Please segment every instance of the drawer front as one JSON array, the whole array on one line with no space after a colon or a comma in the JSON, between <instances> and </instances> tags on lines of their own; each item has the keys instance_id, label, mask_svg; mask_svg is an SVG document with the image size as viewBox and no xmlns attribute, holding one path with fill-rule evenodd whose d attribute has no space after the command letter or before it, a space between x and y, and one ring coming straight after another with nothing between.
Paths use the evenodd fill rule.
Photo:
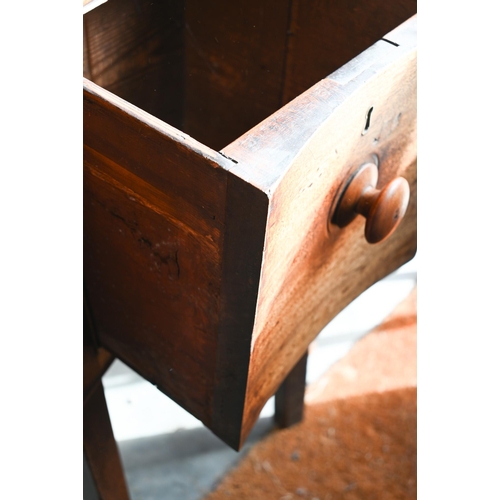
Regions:
<instances>
[{"instance_id":1,"label":"drawer front","mask_svg":"<svg viewBox=\"0 0 500 500\"><path fill-rule=\"evenodd\" d=\"M218 153L88 80L84 84L84 279L95 330L101 344L185 408L234 448L240 448L264 405L322 328L360 293L410 259L416 249L416 18L413 18L346 65L318 83ZM404 176L410 184L410 205L401 225L386 241L371 246L364 240L362 216L343 229L331 224L331 214L347 179L354 170L369 160L378 164L380 188L397 176Z\"/></svg>"},{"instance_id":2,"label":"drawer front","mask_svg":"<svg viewBox=\"0 0 500 500\"><path fill-rule=\"evenodd\" d=\"M243 428L243 436L249 432L262 407L323 327L359 294L412 258L416 250L416 15L343 67L313 87L222 151L237 161L238 174L270 195L269 210L258 303L252 338L252 349ZM359 215L349 226L341 229L329 221L347 179L365 162L376 162L379 172L378 187L382 188L399 175L406 178L410 186L410 205L402 223L388 239L376 244L368 244L364 235L365 219Z\"/></svg>"}]
</instances>

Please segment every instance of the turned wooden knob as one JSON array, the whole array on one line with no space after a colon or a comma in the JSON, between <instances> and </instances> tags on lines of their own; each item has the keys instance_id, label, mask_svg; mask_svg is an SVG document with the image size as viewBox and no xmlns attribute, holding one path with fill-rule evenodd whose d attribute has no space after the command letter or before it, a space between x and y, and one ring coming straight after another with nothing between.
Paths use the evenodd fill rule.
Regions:
<instances>
[{"instance_id":1,"label":"turned wooden knob","mask_svg":"<svg viewBox=\"0 0 500 500\"><path fill-rule=\"evenodd\" d=\"M380 190L375 188L378 178L378 167L372 163L366 163L355 173L342 194L331 222L341 227L346 227L359 213L366 218L365 237L368 243L376 243L382 241L392 234L399 224L405 214L409 201L410 189L406 179L399 177L393 180Z\"/></svg>"}]
</instances>

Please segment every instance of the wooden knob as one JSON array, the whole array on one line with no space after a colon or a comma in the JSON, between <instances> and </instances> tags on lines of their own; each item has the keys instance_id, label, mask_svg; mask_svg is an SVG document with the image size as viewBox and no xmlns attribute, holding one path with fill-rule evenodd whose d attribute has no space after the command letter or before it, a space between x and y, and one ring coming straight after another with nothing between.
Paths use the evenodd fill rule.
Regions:
<instances>
[{"instance_id":1,"label":"wooden knob","mask_svg":"<svg viewBox=\"0 0 500 500\"><path fill-rule=\"evenodd\" d=\"M375 188L378 178L378 167L372 163L366 163L355 173L342 194L336 210L331 221L340 227L346 227L359 213L366 218L365 237L368 243L376 243L382 241L392 234L399 224L405 214L409 201L410 189L406 179L399 177L393 180L380 190Z\"/></svg>"}]
</instances>

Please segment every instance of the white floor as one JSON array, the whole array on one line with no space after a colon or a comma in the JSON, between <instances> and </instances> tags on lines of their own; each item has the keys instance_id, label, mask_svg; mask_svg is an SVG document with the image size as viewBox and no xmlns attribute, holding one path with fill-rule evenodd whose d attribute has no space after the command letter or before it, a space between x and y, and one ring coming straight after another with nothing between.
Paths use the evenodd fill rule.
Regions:
<instances>
[{"instance_id":1,"label":"white floor","mask_svg":"<svg viewBox=\"0 0 500 500\"><path fill-rule=\"evenodd\" d=\"M103 378L103 383L116 441L123 441L175 432L184 429L191 429L202 427L201 423L120 361L115 361ZM307 384L319 378L331 365L346 354L356 341L381 322L410 292L416 283L416 257L396 272L374 285L360 296L327 325L311 346L307 370ZM274 411L274 397L263 408L261 417L273 416Z\"/></svg>"}]
</instances>

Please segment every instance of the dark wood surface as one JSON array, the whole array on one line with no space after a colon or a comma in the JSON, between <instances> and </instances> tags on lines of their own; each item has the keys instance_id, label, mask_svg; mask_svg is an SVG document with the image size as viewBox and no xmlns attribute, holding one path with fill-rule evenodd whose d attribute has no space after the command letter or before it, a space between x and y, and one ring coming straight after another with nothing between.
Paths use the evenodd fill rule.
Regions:
<instances>
[{"instance_id":1,"label":"dark wood surface","mask_svg":"<svg viewBox=\"0 0 500 500\"><path fill-rule=\"evenodd\" d=\"M108 413L102 384L99 383L84 406L83 411L83 436L84 456L93 479L94 484L101 500L128 500L129 496L118 449L114 437Z\"/></svg>"},{"instance_id":2,"label":"dark wood surface","mask_svg":"<svg viewBox=\"0 0 500 500\"><path fill-rule=\"evenodd\" d=\"M84 99L84 264L90 308L101 344L199 419L233 447L238 448L253 325L261 265L268 199L265 194L228 171L235 163L87 81Z\"/></svg>"},{"instance_id":3,"label":"dark wood surface","mask_svg":"<svg viewBox=\"0 0 500 500\"><path fill-rule=\"evenodd\" d=\"M83 16L84 30L84 76L95 83L176 127L181 127L182 117L182 98L184 90L184 61L183 20L184 4L183 0L110 0Z\"/></svg>"},{"instance_id":4,"label":"dark wood surface","mask_svg":"<svg viewBox=\"0 0 500 500\"><path fill-rule=\"evenodd\" d=\"M288 0L247 2L184 0L109 0L84 16L84 76L110 91L189 134L214 149L219 150L314 84L346 63L416 12L416 0L396 0L390 3L379 0L336 1L320 0Z\"/></svg>"},{"instance_id":5,"label":"dark wood surface","mask_svg":"<svg viewBox=\"0 0 500 500\"><path fill-rule=\"evenodd\" d=\"M89 299L100 342L143 376L208 425L211 419L214 377L216 362L218 317L222 267L222 232L225 209L226 172L214 159L210 159L194 149L183 139L169 136L162 126L147 116L142 121L131 113L131 106L89 83L84 98L84 254L85 278ZM219 162L231 163L221 156Z\"/></svg>"},{"instance_id":6,"label":"dark wood surface","mask_svg":"<svg viewBox=\"0 0 500 500\"><path fill-rule=\"evenodd\" d=\"M285 80L282 105L287 103L318 82L347 63L417 12L417 0L393 0L389 2L382 0L291 0L291 9Z\"/></svg>"},{"instance_id":7,"label":"dark wood surface","mask_svg":"<svg viewBox=\"0 0 500 500\"><path fill-rule=\"evenodd\" d=\"M227 182L225 228L224 238L219 324L211 429L235 449L239 449L243 444L241 440L241 423L243 419L251 345L262 265L262 260L268 208L268 198L264 193L229 172Z\"/></svg>"},{"instance_id":8,"label":"dark wood surface","mask_svg":"<svg viewBox=\"0 0 500 500\"><path fill-rule=\"evenodd\" d=\"M291 426L301 421L303 417L304 407L304 399L306 383L306 373L308 354L307 351L292 369L280 386L275 396L275 421L279 427L286 428Z\"/></svg>"},{"instance_id":9,"label":"dark wood surface","mask_svg":"<svg viewBox=\"0 0 500 500\"><path fill-rule=\"evenodd\" d=\"M184 130L198 140L218 151L260 121L266 118L281 106L289 10L289 0L240 2L231 0L186 0L185 25L185 93Z\"/></svg>"},{"instance_id":10,"label":"dark wood surface","mask_svg":"<svg viewBox=\"0 0 500 500\"><path fill-rule=\"evenodd\" d=\"M261 0L250 2L186 0L185 23L185 100L183 130L218 151L304 91L342 66L381 38L388 32L416 13L416 0L397 0L393 2L378 0L337 1L321 0L280 0L272 2Z\"/></svg>"}]
</instances>

